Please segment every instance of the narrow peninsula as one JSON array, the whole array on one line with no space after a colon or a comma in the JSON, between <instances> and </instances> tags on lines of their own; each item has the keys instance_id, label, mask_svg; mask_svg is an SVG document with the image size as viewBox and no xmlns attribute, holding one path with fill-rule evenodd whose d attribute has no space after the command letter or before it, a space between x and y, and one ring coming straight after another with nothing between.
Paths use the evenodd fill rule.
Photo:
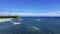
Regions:
<instances>
[{"instance_id":1,"label":"narrow peninsula","mask_svg":"<svg viewBox=\"0 0 60 34\"><path fill-rule=\"evenodd\" d=\"M0 19L7 18L19 18L19 16L0 16Z\"/></svg>"}]
</instances>

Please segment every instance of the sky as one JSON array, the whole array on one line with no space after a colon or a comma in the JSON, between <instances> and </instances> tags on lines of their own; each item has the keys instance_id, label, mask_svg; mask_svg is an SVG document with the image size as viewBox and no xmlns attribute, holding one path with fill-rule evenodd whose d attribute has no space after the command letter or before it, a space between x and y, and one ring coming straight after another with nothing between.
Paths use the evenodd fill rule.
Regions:
<instances>
[{"instance_id":1,"label":"sky","mask_svg":"<svg viewBox=\"0 0 60 34\"><path fill-rule=\"evenodd\" d=\"M44 12L42 13L50 12L51 13L52 12L57 13L55 12L60 12L60 0L0 0L0 12L30 12L35 13Z\"/></svg>"}]
</instances>

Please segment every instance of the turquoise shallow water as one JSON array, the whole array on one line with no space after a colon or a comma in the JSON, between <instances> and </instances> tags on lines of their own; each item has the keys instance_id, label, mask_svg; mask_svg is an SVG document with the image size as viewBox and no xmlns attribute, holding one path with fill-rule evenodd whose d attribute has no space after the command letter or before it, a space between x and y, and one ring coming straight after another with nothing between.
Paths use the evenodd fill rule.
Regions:
<instances>
[{"instance_id":1,"label":"turquoise shallow water","mask_svg":"<svg viewBox=\"0 0 60 34\"><path fill-rule=\"evenodd\" d=\"M60 34L60 17L21 17L17 19L13 19L9 21L3 22L0 23L0 33L3 34Z\"/></svg>"}]
</instances>

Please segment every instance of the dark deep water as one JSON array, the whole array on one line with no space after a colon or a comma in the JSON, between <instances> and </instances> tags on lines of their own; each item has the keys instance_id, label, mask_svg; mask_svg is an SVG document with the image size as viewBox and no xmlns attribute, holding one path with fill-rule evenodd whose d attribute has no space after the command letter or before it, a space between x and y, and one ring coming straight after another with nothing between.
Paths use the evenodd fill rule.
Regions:
<instances>
[{"instance_id":1,"label":"dark deep water","mask_svg":"<svg viewBox=\"0 0 60 34\"><path fill-rule=\"evenodd\" d=\"M60 34L60 17L19 17L21 18L11 20L11 21L4 22L0 23L0 34ZM19 23L21 23L16 25L13 24L14 22ZM13 21L13 22L12 23L12 21Z\"/></svg>"}]
</instances>

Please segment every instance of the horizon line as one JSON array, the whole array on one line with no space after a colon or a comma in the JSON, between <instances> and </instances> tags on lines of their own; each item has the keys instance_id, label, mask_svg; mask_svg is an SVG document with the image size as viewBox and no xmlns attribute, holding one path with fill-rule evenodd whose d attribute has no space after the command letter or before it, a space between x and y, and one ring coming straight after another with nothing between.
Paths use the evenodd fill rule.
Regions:
<instances>
[{"instance_id":1,"label":"horizon line","mask_svg":"<svg viewBox=\"0 0 60 34\"><path fill-rule=\"evenodd\" d=\"M60 16L60 11L56 12L0 12L1 17L2 16L6 16L11 15L12 16L16 15L21 16Z\"/></svg>"}]
</instances>

